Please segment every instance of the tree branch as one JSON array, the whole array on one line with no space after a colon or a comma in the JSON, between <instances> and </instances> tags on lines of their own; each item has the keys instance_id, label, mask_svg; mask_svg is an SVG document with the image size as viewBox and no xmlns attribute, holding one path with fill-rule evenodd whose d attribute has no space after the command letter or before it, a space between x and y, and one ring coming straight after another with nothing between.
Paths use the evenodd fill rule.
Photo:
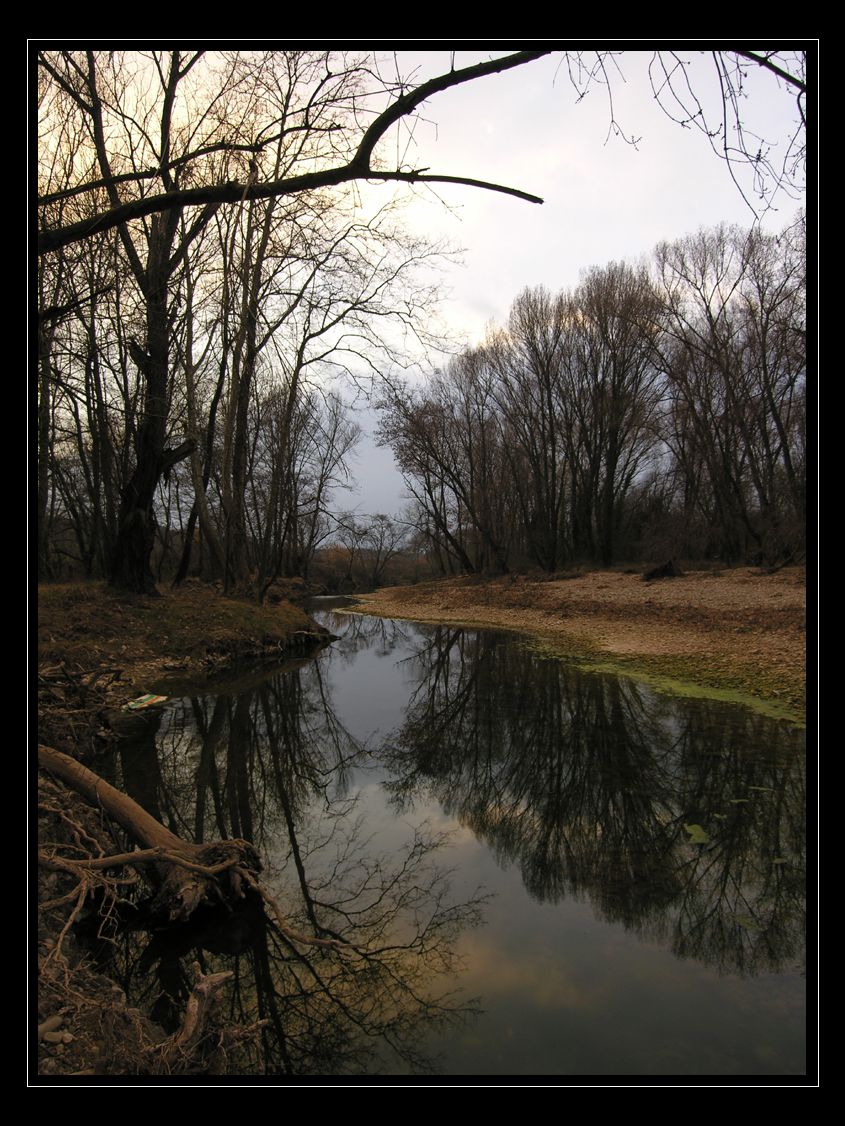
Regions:
<instances>
[{"instance_id":1,"label":"tree branch","mask_svg":"<svg viewBox=\"0 0 845 1126\"><path fill-rule=\"evenodd\" d=\"M62 305L56 305L50 306L38 314L39 325L46 323L59 320L67 314L80 308L87 303L94 301L99 297L113 289L114 285L109 285L100 288L89 294Z\"/></svg>"},{"instance_id":2,"label":"tree branch","mask_svg":"<svg viewBox=\"0 0 845 1126\"><path fill-rule=\"evenodd\" d=\"M788 83L796 88L802 93L806 93L807 89L806 82L790 74L775 64L767 57L762 57L752 52L738 50L733 53L740 57L747 59L770 71Z\"/></svg>"},{"instance_id":3,"label":"tree branch","mask_svg":"<svg viewBox=\"0 0 845 1126\"><path fill-rule=\"evenodd\" d=\"M97 871L124 866L169 863L201 875L215 876L236 866L242 861L239 856L233 856L215 865L203 865L190 860L184 855L162 847L157 847L101 857L77 859L63 856L52 856L39 852L38 860L40 865L54 870L71 872L77 874L86 871Z\"/></svg>"},{"instance_id":4,"label":"tree branch","mask_svg":"<svg viewBox=\"0 0 845 1126\"><path fill-rule=\"evenodd\" d=\"M170 170L178 169L194 160L219 152L246 152L254 154L260 152L269 145L278 141L287 134L308 130L312 132L334 132L341 128L337 123L322 127L302 125L288 126L282 131L263 140L251 143L242 143L218 142L208 145L169 161L166 166ZM158 168L129 172L96 179L74 187L62 189L39 197L37 203L39 207L87 193L103 187L138 181L155 179L161 175L162 168Z\"/></svg>"},{"instance_id":5,"label":"tree branch","mask_svg":"<svg viewBox=\"0 0 845 1126\"><path fill-rule=\"evenodd\" d=\"M373 150L390 126L411 112L433 94L482 76L507 70L547 55L550 51L523 51L510 56L439 76L401 97L378 116L366 131L352 160L340 167L307 173L262 184L242 184L231 182L225 184L171 191L113 206L107 211L89 219L39 234L38 253L42 254L154 213L187 206L242 202L246 199L275 198L362 179L419 181L460 183L506 193L535 202L542 202L539 198L518 190L467 178L426 176L422 173L395 171L374 171L370 166ZM114 184L109 184L110 191L115 192Z\"/></svg>"},{"instance_id":6,"label":"tree branch","mask_svg":"<svg viewBox=\"0 0 845 1126\"><path fill-rule=\"evenodd\" d=\"M467 177L443 175L412 171L408 172L395 171L397 172L371 172L366 179L374 180L397 181L415 183L451 183L476 187L513 196L533 203L542 204L544 200L536 195L503 185Z\"/></svg>"},{"instance_id":7,"label":"tree branch","mask_svg":"<svg viewBox=\"0 0 845 1126\"><path fill-rule=\"evenodd\" d=\"M518 52L502 59L490 61L437 76L398 99L381 114L366 131L351 164L370 171L370 162L375 146L389 128L403 117L411 113L433 94L492 73L499 73L550 54L551 50Z\"/></svg>"},{"instance_id":8,"label":"tree branch","mask_svg":"<svg viewBox=\"0 0 845 1126\"><path fill-rule=\"evenodd\" d=\"M189 456L193 452L196 447L196 441L193 439L187 439L181 443L178 447L165 449L163 453L161 464L162 468L162 474L166 477L174 466Z\"/></svg>"}]
</instances>

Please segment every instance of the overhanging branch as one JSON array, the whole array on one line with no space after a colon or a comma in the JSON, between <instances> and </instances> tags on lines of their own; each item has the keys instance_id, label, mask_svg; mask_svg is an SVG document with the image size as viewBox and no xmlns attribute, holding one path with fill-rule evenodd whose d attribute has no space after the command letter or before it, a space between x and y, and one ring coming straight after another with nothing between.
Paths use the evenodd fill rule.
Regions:
<instances>
[{"instance_id":1,"label":"overhanging branch","mask_svg":"<svg viewBox=\"0 0 845 1126\"><path fill-rule=\"evenodd\" d=\"M377 143L391 126L412 112L433 94L489 74L498 73L535 60L550 51L522 51L509 56L438 76L392 103L367 129L352 160L339 167L294 176L263 184L242 184L234 182L161 193L114 206L99 215L62 227L39 233L38 254L48 252L155 213L188 206L240 203L247 199L275 198L364 179L421 182L451 182L500 192L535 202L543 202L540 198L519 190L470 178L442 176L411 171L375 171L370 166L372 154Z\"/></svg>"},{"instance_id":2,"label":"overhanging branch","mask_svg":"<svg viewBox=\"0 0 845 1126\"><path fill-rule=\"evenodd\" d=\"M789 73L771 61L771 57L758 55L750 51L737 50L734 53L738 56L753 62L773 73L797 89L802 93L806 93L807 89L806 82L796 76Z\"/></svg>"},{"instance_id":3,"label":"overhanging branch","mask_svg":"<svg viewBox=\"0 0 845 1126\"><path fill-rule=\"evenodd\" d=\"M544 202L542 198L515 188L489 182L466 177L432 174L410 171L412 172L371 172L367 178L373 180L397 181L415 183L450 183L480 188L513 196L534 203L540 204Z\"/></svg>"}]
</instances>

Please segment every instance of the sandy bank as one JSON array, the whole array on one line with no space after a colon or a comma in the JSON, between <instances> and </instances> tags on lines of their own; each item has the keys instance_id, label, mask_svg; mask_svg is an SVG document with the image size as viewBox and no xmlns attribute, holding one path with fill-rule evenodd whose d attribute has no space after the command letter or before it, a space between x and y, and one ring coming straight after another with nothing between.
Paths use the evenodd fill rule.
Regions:
<instances>
[{"instance_id":1,"label":"sandy bank","mask_svg":"<svg viewBox=\"0 0 845 1126\"><path fill-rule=\"evenodd\" d=\"M564 579L511 576L488 580L468 577L386 589L357 599L362 610L382 616L502 628L530 634L550 650L628 671L679 681L708 693L732 695L761 703L775 714L803 716L805 673L805 575L803 569L790 568L769 576L754 569L690 572L680 578L644 583L639 575L599 571Z\"/></svg>"}]
</instances>

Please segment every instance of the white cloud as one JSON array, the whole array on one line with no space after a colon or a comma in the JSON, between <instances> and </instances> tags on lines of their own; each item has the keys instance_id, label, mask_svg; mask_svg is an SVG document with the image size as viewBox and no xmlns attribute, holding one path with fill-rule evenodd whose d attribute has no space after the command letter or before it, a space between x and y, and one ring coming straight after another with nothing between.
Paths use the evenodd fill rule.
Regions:
<instances>
[{"instance_id":1,"label":"white cloud","mask_svg":"<svg viewBox=\"0 0 845 1126\"><path fill-rule=\"evenodd\" d=\"M477 341L491 319L503 321L515 296L527 285L543 284L553 290L575 285L583 268L648 255L657 242L725 221L749 225L752 216L727 170L698 131L673 124L655 103L646 76L651 52L627 52L621 63L627 81L616 83L614 109L624 133L642 137L636 148L608 134L609 109L601 90L595 87L578 105L558 55L437 94L423 108L407 161L437 173L467 176L502 183L540 195L546 201L541 207L510 197L463 186L435 185L436 195L449 206L421 197L406 214L416 229L463 248L463 266L449 266L444 281L451 294L441 311L448 327ZM794 114L794 98L780 90L769 75L753 73L748 78L747 112L755 130L785 138ZM419 81L451 66L451 53L445 49L423 52L398 52L403 73L419 65ZM712 108L714 77L705 58L695 62L689 73L708 110ZM792 217L798 204L782 198L780 211L764 220L769 227L783 227ZM490 57L490 53L458 52L456 68ZM384 468L379 464L379 488L383 500L385 489ZM367 507L367 484L362 485L362 503Z\"/></svg>"}]
</instances>

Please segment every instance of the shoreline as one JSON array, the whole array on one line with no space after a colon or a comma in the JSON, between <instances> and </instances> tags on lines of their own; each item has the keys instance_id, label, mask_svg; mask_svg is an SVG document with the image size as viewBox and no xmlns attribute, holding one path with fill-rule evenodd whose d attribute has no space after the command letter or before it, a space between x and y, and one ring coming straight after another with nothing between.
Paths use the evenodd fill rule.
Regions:
<instances>
[{"instance_id":1,"label":"shoreline","mask_svg":"<svg viewBox=\"0 0 845 1126\"><path fill-rule=\"evenodd\" d=\"M748 567L724 572L689 572L681 577L646 583L638 575L611 571L595 572L563 578L514 575L481 580L474 576L439 580L406 587L393 587L357 597L352 612L470 628L501 629L526 635L529 643L547 655L571 659L586 669L638 677L659 690L682 695L701 695L741 703L779 719L805 723L805 583L803 569L793 568L768 576Z\"/></svg>"}]
</instances>

